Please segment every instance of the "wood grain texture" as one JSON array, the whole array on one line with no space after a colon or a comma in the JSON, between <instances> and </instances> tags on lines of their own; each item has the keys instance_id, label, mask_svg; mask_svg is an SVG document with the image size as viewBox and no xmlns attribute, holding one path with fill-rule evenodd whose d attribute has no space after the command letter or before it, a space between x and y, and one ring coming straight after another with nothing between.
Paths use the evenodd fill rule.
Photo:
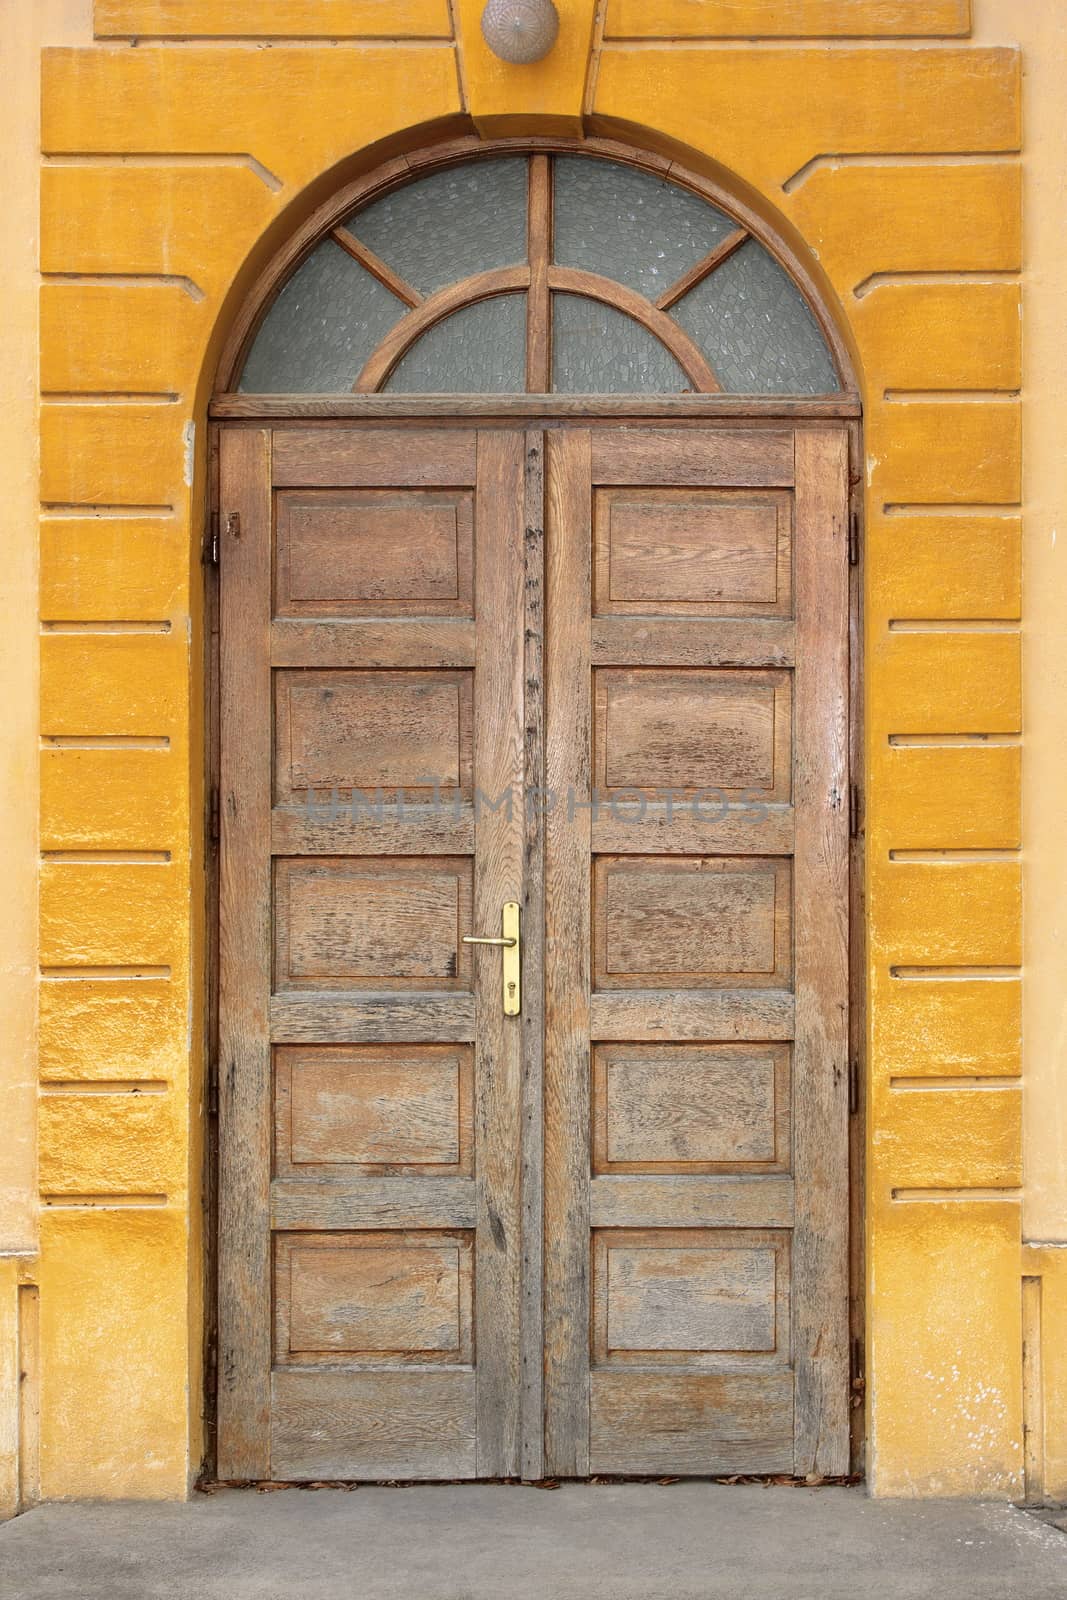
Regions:
<instances>
[{"instance_id":1,"label":"wood grain texture","mask_svg":"<svg viewBox=\"0 0 1067 1600\"><path fill-rule=\"evenodd\" d=\"M708 987L777 986L789 983L792 972L792 887L789 863L777 858L667 858L597 857L593 887L594 983L598 992L621 988L699 989Z\"/></svg>"},{"instance_id":2,"label":"wood grain texture","mask_svg":"<svg viewBox=\"0 0 1067 1600\"><path fill-rule=\"evenodd\" d=\"M526 386L530 393L547 394L551 388L551 297L548 280L549 264L552 258L553 214L552 183L552 163L546 154L535 154L530 159L528 168L527 251L530 264L530 282L527 303Z\"/></svg>"},{"instance_id":3,"label":"wood grain texture","mask_svg":"<svg viewBox=\"0 0 1067 1600\"><path fill-rule=\"evenodd\" d=\"M472 599L473 508L470 491L317 489L279 493L276 506L275 613L281 617L439 615L470 616Z\"/></svg>"},{"instance_id":4,"label":"wood grain texture","mask_svg":"<svg viewBox=\"0 0 1067 1600\"><path fill-rule=\"evenodd\" d=\"M789 420L841 419L861 416L862 406L858 394L847 392L831 396L804 398L710 394L642 395L552 395L550 403L543 394L508 396L486 395L426 395L391 393L321 396L303 394L256 396L232 392L217 392L211 400L210 416L219 420L275 419L281 422L404 419L475 420L532 419L541 425L567 418L587 427L600 418L715 421L748 428L755 419Z\"/></svg>"},{"instance_id":5,"label":"wood grain texture","mask_svg":"<svg viewBox=\"0 0 1067 1600\"><path fill-rule=\"evenodd\" d=\"M300 1481L327 1479L462 1479L476 1476L474 1373L461 1369L419 1373L417 1381L406 1371L277 1371L272 1380L271 1474L277 1479Z\"/></svg>"},{"instance_id":6,"label":"wood grain texture","mask_svg":"<svg viewBox=\"0 0 1067 1600\"><path fill-rule=\"evenodd\" d=\"M701 1177L673 1174L669 1175L597 1176L591 1182L591 1223L594 1228L772 1227L791 1228L794 1216L794 1185L788 1176L731 1176Z\"/></svg>"},{"instance_id":7,"label":"wood grain texture","mask_svg":"<svg viewBox=\"0 0 1067 1600\"><path fill-rule=\"evenodd\" d=\"M268 647L271 553L270 434L259 429L226 433L222 438L220 486L224 528L232 511L240 519L224 537L220 557L220 673L221 677L219 1035L219 1304L218 1471L226 1477L257 1478L269 1475L271 1281L268 1200L271 1151L271 1096L268 1009L270 989L270 669Z\"/></svg>"},{"instance_id":8,"label":"wood grain texture","mask_svg":"<svg viewBox=\"0 0 1067 1600\"><path fill-rule=\"evenodd\" d=\"M843 430L798 434L796 443L798 659L796 675L796 1039L794 1059L794 1171L797 1189L797 1215L794 1239L794 1342L796 1369L796 1474L844 1474L849 1462L848 1367L848 997L849 966L848 645L849 614L847 540L848 440Z\"/></svg>"},{"instance_id":9,"label":"wood grain texture","mask_svg":"<svg viewBox=\"0 0 1067 1600\"><path fill-rule=\"evenodd\" d=\"M274 996L270 1005L271 1040L275 1043L420 1043L430 1040L449 1042L470 1042L476 1037L474 996L460 992L405 994L394 991L382 993L338 994L334 992Z\"/></svg>"},{"instance_id":10,"label":"wood grain texture","mask_svg":"<svg viewBox=\"0 0 1067 1600\"><path fill-rule=\"evenodd\" d=\"M792 1375L787 1371L759 1373L667 1373L596 1370L591 1377L591 1471L598 1473L697 1475L790 1473L793 1459L793 1410Z\"/></svg>"},{"instance_id":11,"label":"wood grain texture","mask_svg":"<svg viewBox=\"0 0 1067 1600\"><path fill-rule=\"evenodd\" d=\"M273 456L273 480L276 487L373 488L397 489L411 485L431 488L472 487L476 480L476 436L472 430L433 429L420 434L419 449L403 448L394 430L334 428L326 431L310 429L279 430L275 436Z\"/></svg>"},{"instance_id":12,"label":"wood grain texture","mask_svg":"<svg viewBox=\"0 0 1067 1600\"><path fill-rule=\"evenodd\" d=\"M591 502L590 435L576 430L547 439L546 618L546 786L558 797L545 823L545 1235L550 1244L545 1257L545 1471L566 1476L584 1476L589 1470L588 1308L589 1286L588 1206L589 1168L585 1137L589 1116L589 999L591 983L589 887L591 751L589 620L591 600Z\"/></svg>"},{"instance_id":13,"label":"wood grain texture","mask_svg":"<svg viewBox=\"0 0 1067 1600\"><path fill-rule=\"evenodd\" d=\"M789 674L692 669L673 671L658 667L645 669L596 669L594 676L594 785L608 796L620 790L647 794L658 801L666 790L683 799L702 794L708 797L704 808L743 795L752 802L783 803L791 795L791 684Z\"/></svg>"},{"instance_id":14,"label":"wood grain texture","mask_svg":"<svg viewBox=\"0 0 1067 1600\"><path fill-rule=\"evenodd\" d=\"M594 1232L592 1357L597 1366L679 1364L693 1370L721 1368L726 1357L735 1365L775 1359L783 1365L789 1358L789 1287L787 1235L758 1230L638 1228Z\"/></svg>"},{"instance_id":15,"label":"wood grain texture","mask_svg":"<svg viewBox=\"0 0 1067 1600\"><path fill-rule=\"evenodd\" d=\"M790 667L795 660L795 630L792 621L761 620L684 620L611 616L594 618L591 628L592 661L596 665L635 665L654 664L664 667Z\"/></svg>"},{"instance_id":16,"label":"wood grain texture","mask_svg":"<svg viewBox=\"0 0 1067 1600\"><path fill-rule=\"evenodd\" d=\"M736 488L740 486L791 486L794 480L793 439L792 432L766 432L708 433L702 436L698 448L687 433L622 428L617 430L591 432L591 460L592 482L597 485L683 486Z\"/></svg>"},{"instance_id":17,"label":"wood grain texture","mask_svg":"<svg viewBox=\"0 0 1067 1600\"><path fill-rule=\"evenodd\" d=\"M473 1263L470 1233L393 1231L280 1233L275 1244L275 1361L280 1365L367 1362L379 1366L470 1364L472 1357Z\"/></svg>"},{"instance_id":18,"label":"wood grain texture","mask_svg":"<svg viewBox=\"0 0 1067 1600\"><path fill-rule=\"evenodd\" d=\"M467 1046L281 1048L275 1052L275 1172L278 1176L409 1175L469 1175L473 1170L473 1053Z\"/></svg>"},{"instance_id":19,"label":"wood grain texture","mask_svg":"<svg viewBox=\"0 0 1067 1600\"><path fill-rule=\"evenodd\" d=\"M700 1045L601 1045L593 1051L593 1172L637 1173L652 1170L686 1173L787 1170L791 1162L789 1052L787 1045L717 1044Z\"/></svg>"},{"instance_id":20,"label":"wood grain texture","mask_svg":"<svg viewBox=\"0 0 1067 1600\"><path fill-rule=\"evenodd\" d=\"M318 668L462 668L474 665L475 627L472 621L418 620L315 621L276 619L271 626L272 661L276 667Z\"/></svg>"},{"instance_id":21,"label":"wood grain texture","mask_svg":"<svg viewBox=\"0 0 1067 1600\"><path fill-rule=\"evenodd\" d=\"M640 1040L735 1039L788 1040L794 1036L794 996L788 989L731 989L699 991L673 989L634 990L595 993L590 1000L591 1037L602 1040Z\"/></svg>"},{"instance_id":22,"label":"wood grain texture","mask_svg":"<svg viewBox=\"0 0 1067 1600\"><path fill-rule=\"evenodd\" d=\"M595 609L598 615L651 614L685 616L747 615L790 616L792 611L791 496L782 490L749 491L649 488L599 489L595 497Z\"/></svg>"},{"instance_id":23,"label":"wood grain texture","mask_svg":"<svg viewBox=\"0 0 1067 1600\"><path fill-rule=\"evenodd\" d=\"M470 948L461 941L472 925L471 863L468 858L426 857L307 859L278 859L275 864L274 925L276 991L345 988L469 990L471 984Z\"/></svg>"},{"instance_id":24,"label":"wood grain texture","mask_svg":"<svg viewBox=\"0 0 1067 1600\"><path fill-rule=\"evenodd\" d=\"M474 1228L476 1217L475 1180L463 1177L406 1177L393 1175L383 1178L276 1179L271 1186L271 1218L274 1229L288 1230L405 1228L409 1229Z\"/></svg>"},{"instance_id":25,"label":"wood grain texture","mask_svg":"<svg viewBox=\"0 0 1067 1600\"><path fill-rule=\"evenodd\" d=\"M521 1336L522 1384L521 1475L536 1482L544 1476L544 1324L543 1301L544 1242L544 991L545 897L544 818L542 806L528 802L545 788L545 459L545 440L541 432L528 432L525 437L524 585L524 791L524 847L522 912L523 1058L522 1135L522 1307Z\"/></svg>"},{"instance_id":26,"label":"wood grain texture","mask_svg":"<svg viewBox=\"0 0 1067 1600\"><path fill-rule=\"evenodd\" d=\"M524 755L525 434L508 431L479 435L476 513L477 716L474 740L476 785L487 801L477 816L474 894L474 932L498 935L504 902L522 902L525 842L522 790ZM521 1344L523 1192L522 1183L523 1032L520 1018L503 1015L501 950L491 947L473 947L473 976L477 1021L476 1162L479 1212L476 1251L476 1303L478 1472L489 1477L517 1476L521 1469L522 1378Z\"/></svg>"},{"instance_id":27,"label":"wood grain texture","mask_svg":"<svg viewBox=\"0 0 1067 1600\"><path fill-rule=\"evenodd\" d=\"M360 790L369 802L411 796L417 803L446 795L472 798L473 674L443 670L431 672L321 671L275 672L275 800L283 805L304 801L316 790Z\"/></svg>"},{"instance_id":28,"label":"wood grain texture","mask_svg":"<svg viewBox=\"0 0 1067 1600\"><path fill-rule=\"evenodd\" d=\"M407 799L392 804L357 791L355 795L332 789L326 793L310 791L306 805L274 808L271 815L272 851L277 855L381 856L422 855L446 850L451 856L474 852L475 824L474 803L442 794L436 803L421 804Z\"/></svg>"}]
</instances>

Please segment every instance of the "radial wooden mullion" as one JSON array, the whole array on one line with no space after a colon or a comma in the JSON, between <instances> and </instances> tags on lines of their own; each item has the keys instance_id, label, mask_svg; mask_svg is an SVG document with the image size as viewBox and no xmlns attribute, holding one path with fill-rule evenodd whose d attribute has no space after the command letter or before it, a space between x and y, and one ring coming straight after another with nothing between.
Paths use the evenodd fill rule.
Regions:
<instances>
[{"instance_id":1,"label":"radial wooden mullion","mask_svg":"<svg viewBox=\"0 0 1067 1600\"><path fill-rule=\"evenodd\" d=\"M386 382L391 372L417 338L435 324L463 307L498 295L529 290L529 266L522 265L492 270L467 279L438 291L405 314L380 343L364 365L353 388L354 394L373 393Z\"/></svg>"},{"instance_id":2,"label":"radial wooden mullion","mask_svg":"<svg viewBox=\"0 0 1067 1600\"><path fill-rule=\"evenodd\" d=\"M702 393L718 393L722 388L705 355L680 325L639 293L613 280L588 272L553 265L548 268L549 288L608 304L644 326L667 348L696 390Z\"/></svg>"},{"instance_id":3,"label":"radial wooden mullion","mask_svg":"<svg viewBox=\"0 0 1067 1600\"><path fill-rule=\"evenodd\" d=\"M369 272L385 287L406 305L413 308L423 303L424 297L411 285L397 274L375 253L346 228L338 224L331 232L331 236L336 243Z\"/></svg>"},{"instance_id":4,"label":"radial wooden mullion","mask_svg":"<svg viewBox=\"0 0 1067 1600\"><path fill-rule=\"evenodd\" d=\"M750 237L748 230L742 227L736 229L728 235L712 250L677 280L655 303L657 309L664 311L668 310L734 254Z\"/></svg>"},{"instance_id":5,"label":"radial wooden mullion","mask_svg":"<svg viewBox=\"0 0 1067 1600\"><path fill-rule=\"evenodd\" d=\"M535 154L529 160L527 225L530 284L527 302L526 388L530 393L548 393L551 381L551 299L548 280L548 271L552 256L552 233L553 211L551 158L545 154Z\"/></svg>"}]
</instances>

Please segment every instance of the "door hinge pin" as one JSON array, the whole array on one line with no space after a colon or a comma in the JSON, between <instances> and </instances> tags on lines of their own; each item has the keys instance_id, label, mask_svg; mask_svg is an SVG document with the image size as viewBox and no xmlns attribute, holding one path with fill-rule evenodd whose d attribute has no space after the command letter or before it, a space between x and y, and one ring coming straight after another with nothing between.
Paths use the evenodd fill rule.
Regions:
<instances>
[{"instance_id":1,"label":"door hinge pin","mask_svg":"<svg viewBox=\"0 0 1067 1600\"><path fill-rule=\"evenodd\" d=\"M862 803L860 789L858 783L852 782L849 787L849 830L850 838L856 841L860 836L862 825Z\"/></svg>"},{"instance_id":2,"label":"door hinge pin","mask_svg":"<svg viewBox=\"0 0 1067 1600\"><path fill-rule=\"evenodd\" d=\"M849 1086L849 1115L855 1115L859 1109L860 1080L859 1063L857 1057L852 1057L849 1062L848 1082Z\"/></svg>"},{"instance_id":3,"label":"door hinge pin","mask_svg":"<svg viewBox=\"0 0 1067 1600\"><path fill-rule=\"evenodd\" d=\"M857 566L860 558L860 518L857 510L851 510L849 516L848 555L849 566Z\"/></svg>"},{"instance_id":4,"label":"door hinge pin","mask_svg":"<svg viewBox=\"0 0 1067 1600\"><path fill-rule=\"evenodd\" d=\"M218 786L212 784L209 796L209 839L212 844L217 844L220 839L220 798Z\"/></svg>"},{"instance_id":5,"label":"door hinge pin","mask_svg":"<svg viewBox=\"0 0 1067 1600\"><path fill-rule=\"evenodd\" d=\"M850 1342L851 1385L854 1391L862 1393L864 1386L863 1355L863 1349L861 1341L858 1337L853 1336Z\"/></svg>"},{"instance_id":6,"label":"door hinge pin","mask_svg":"<svg viewBox=\"0 0 1067 1600\"><path fill-rule=\"evenodd\" d=\"M213 510L209 516L207 534L205 539L203 555L204 563L209 566L218 567L219 563L219 514L217 510Z\"/></svg>"}]
</instances>

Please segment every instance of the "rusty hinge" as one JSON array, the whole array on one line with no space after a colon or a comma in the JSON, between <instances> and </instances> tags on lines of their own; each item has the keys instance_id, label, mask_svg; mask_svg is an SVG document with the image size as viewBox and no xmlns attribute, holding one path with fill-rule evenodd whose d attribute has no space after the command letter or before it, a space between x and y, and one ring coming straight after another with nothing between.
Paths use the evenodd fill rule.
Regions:
<instances>
[{"instance_id":1,"label":"rusty hinge","mask_svg":"<svg viewBox=\"0 0 1067 1600\"><path fill-rule=\"evenodd\" d=\"M850 838L854 840L859 839L862 829L862 799L859 785L852 781L849 786L849 830Z\"/></svg>"},{"instance_id":2,"label":"rusty hinge","mask_svg":"<svg viewBox=\"0 0 1067 1600\"><path fill-rule=\"evenodd\" d=\"M213 510L209 515L203 550L203 561L206 566L219 567L219 514L217 510Z\"/></svg>"},{"instance_id":3,"label":"rusty hinge","mask_svg":"<svg viewBox=\"0 0 1067 1600\"><path fill-rule=\"evenodd\" d=\"M208 807L208 830L210 843L214 845L220 841L220 798L218 784L213 784L210 789Z\"/></svg>"},{"instance_id":4,"label":"rusty hinge","mask_svg":"<svg viewBox=\"0 0 1067 1600\"><path fill-rule=\"evenodd\" d=\"M850 1385L854 1396L862 1396L865 1388L865 1381L862 1343L858 1336L853 1336L850 1341Z\"/></svg>"},{"instance_id":5,"label":"rusty hinge","mask_svg":"<svg viewBox=\"0 0 1067 1600\"><path fill-rule=\"evenodd\" d=\"M217 1414L217 1376L218 1368L216 1339L212 1337L207 1344L205 1351L204 1394L204 1420L210 1427L215 1423Z\"/></svg>"},{"instance_id":6,"label":"rusty hinge","mask_svg":"<svg viewBox=\"0 0 1067 1600\"><path fill-rule=\"evenodd\" d=\"M849 1115L855 1115L859 1109L860 1082L859 1061L854 1055L849 1062L848 1080L849 1084Z\"/></svg>"},{"instance_id":7,"label":"rusty hinge","mask_svg":"<svg viewBox=\"0 0 1067 1600\"><path fill-rule=\"evenodd\" d=\"M849 566L857 566L860 559L860 518L858 510L852 509L849 514L848 556Z\"/></svg>"}]
</instances>

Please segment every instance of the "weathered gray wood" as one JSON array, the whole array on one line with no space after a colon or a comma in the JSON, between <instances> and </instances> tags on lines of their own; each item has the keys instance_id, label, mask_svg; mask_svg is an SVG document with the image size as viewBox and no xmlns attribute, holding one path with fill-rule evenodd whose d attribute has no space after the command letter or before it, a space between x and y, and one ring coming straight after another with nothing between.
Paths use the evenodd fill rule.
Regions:
<instances>
[{"instance_id":1,"label":"weathered gray wood","mask_svg":"<svg viewBox=\"0 0 1067 1600\"><path fill-rule=\"evenodd\" d=\"M849 970L848 633L849 619L847 543L848 441L844 429L797 434L797 625L795 805L796 1037L794 1056L794 1171L798 1201L794 1245L794 1347L796 1371L796 1448L794 1469L797 1475L846 1473L849 1461L848 1318L848 984Z\"/></svg>"},{"instance_id":2,"label":"weathered gray wood","mask_svg":"<svg viewBox=\"0 0 1067 1600\"><path fill-rule=\"evenodd\" d=\"M593 994L589 1016L592 1037L603 1040L742 1039L786 1040L793 1037L794 1000L791 992L780 989L720 991L662 991L632 990Z\"/></svg>"},{"instance_id":3,"label":"weathered gray wood","mask_svg":"<svg viewBox=\"0 0 1067 1600\"><path fill-rule=\"evenodd\" d=\"M544 847L542 807L537 804L524 804L524 852L522 913L523 1057L522 1122L522 1309L521 1332L522 1386L521 1471L523 1478L536 1481L544 1476L543 1258L544 1254ZM525 438L524 795L536 796L544 787L544 514L545 506L544 435L530 431ZM547 361L547 351L538 346L530 355L535 362Z\"/></svg>"},{"instance_id":4,"label":"weathered gray wood","mask_svg":"<svg viewBox=\"0 0 1067 1600\"><path fill-rule=\"evenodd\" d=\"M294 1178L276 1179L271 1186L271 1225L284 1230L411 1228L473 1228L476 1221L476 1187L474 1179L458 1177L339 1178L326 1180Z\"/></svg>"},{"instance_id":5,"label":"weathered gray wood","mask_svg":"<svg viewBox=\"0 0 1067 1600\"><path fill-rule=\"evenodd\" d=\"M600 1370L591 1375L591 1470L596 1473L696 1475L790 1473L793 1459L793 1408L792 1375L789 1371L704 1373L664 1373Z\"/></svg>"},{"instance_id":6,"label":"weathered gray wood","mask_svg":"<svg viewBox=\"0 0 1067 1600\"><path fill-rule=\"evenodd\" d=\"M787 667L793 665L795 649L795 623L786 619L678 618L603 616L591 620L591 657L593 665L644 665L694 667Z\"/></svg>"},{"instance_id":7,"label":"weathered gray wood","mask_svg":"<svg viewBox=\"0 0 1067 1600\"><path fill-rule=\"evenodd\" d=\"M471 620L450 618L428 619L400 617L393 619L300 620L276 618L271 625L272 662L276 667L385 668L469 667L474 665L475 625Z\"/></svg>"},{"instance_id":8,"label":"weathered gray wood","mask_svg":"<svg viewBox=\"0 0 1067 1600\"><path fill-rule=\"evenodd\" d=\"M523 783L524 617L524 434L509 431L479 435L476 504L475 606L478 625L476 672L478 711L474 739L475 784L488 803L481 806L476 824L474 933L497 937L504 903L522 900L524 857ZM472 946L476 1016L476 1171L478 1187L478 1223L476 1243L476 1351L479 1476L504 1477L519 1475L522 1390L521 1349L522 1263L522 1101L523 1033L520 1017L503 1015L502 951L490 946Z\"/></svg>"},{"instance_id":9,"label":"weathered gray wood","mask_svg":"<svg viewBox=\"0 0 1067 1600\"><path fill-rule=\"evenodd\" d=\"M271 1069L268 1017L271 962L270 919L271 896L270 867L271 690L268 645L271 555L270 434L258 430L224 432L221 442L221 664L219 1040L219 1317L218 1472L224 1477L257 1478L269 1475L271 1278L268 1197L271 1150Z\"/></svg>"},{"instance_id":10,"label":"weathered gray wood","mask_svg":"<svg viewBox=\"0 0 1067 1600\"><path fill-rule=\"evenodd\" d=\"M320 486L333 487L474 486L476 473L476 434L471 430L446 429L428 430L411 439L410 447L401 452L397 447L398 437L395 430L352 429L339 428L327 430L278 430L274 438L273 481L277 487Z\"/></svg>"},{"instance_id":11,"label":"weathered gray wood","mask_svg":"<svg viewBox=\"0 0 1067 1600\"><path fill-rule=\"evenodd\" d=\"M271 845L275 855L339 855L471 854L474 848L475 827L473 802L460 800L454 802L443 793L438 805L378 803L372 795L358 797L354 805L347 791L334 797L318 793L309 807L274 807L271 816Z\"/></svg>"},{"instance_id":12,"label":"weathered gray wood","mask_svg":"<svg viewBox=\"0 0 1067 1600\"><path fill-rule=\"evenodd\" d=\"M546 777L557 802L546 818L545 1083L545 1233L550 1245L545 1257L545 1471L566 1476L584 1476L589 1470L588 1326L589 1290L588 1192L590 928L589 887L591 756L589 621L591 582L590 435L577 431L550 436L547 442L546 699Z\"/></svg>"},{"instance_id":13,"label":"weathered gray wood","mask_svg":"<svg viewBox=\"0 0 1067 1600\"><path fill-rule=\"evenodd\" d=\"M709 432L703 435L696 449L692 433L621 428L591 433L591 471L593 484L653 484L663 486L790 486L794 480L793 434L789 431Z\"/></svg>"},{"instance_id":14,"label":"weathered gray wood","mask_svg":"<svg viewBox=\"0 0 1067 1600\"><path fill-rule=\"evenodd\" d=\"M405 995L401 993L361 993L356 997L318 992L306 995L290 994L273 998L270 1007L271 1040L276 1043L345 1043L462 1042L473 1041L476 1035L474 998L463 993Z\"/></svg>"},{"instance_id":15,"label":"weathered gray wood","mask_svg":"<svg viewBox=\"0 0 1067 1600\"><path fill-rule=\"evenodd\" d=\"M298 1481L329 1479L462 1479L476 1476L474 1372L460 1370L386 1371L280 1370L274 1373L271 1471L274 1478Z\"/></svg>"},{"instance_id":16,"label":"weathered gray wood","mask_svg":"<svg viewBox=\"0 0 1067 1600\"><path fill-rule=\"evenodd\" d=\"M792 806L755 802L749 806L725 805L716 797L681 798L669 804L620 796L601 801L592 823L592 848L596 853L615 854L755 855L765 856L790 854L793 847L794 820Z\"/></svg>"},{"instance_id":17,"label":"weathered gray wood","mask_svg":"<svg viewBox=\"0 0 1067 1600\"><path fill-rule=\"evenodd\" d=\"M591 1225L595 1228L624 1227L792 1227L794 1211L793 1180L785 1175L698 1176L669 1174L660 1176L612 1175L595 1177L590 1184Z\"/></svg>"}]
</instances>

